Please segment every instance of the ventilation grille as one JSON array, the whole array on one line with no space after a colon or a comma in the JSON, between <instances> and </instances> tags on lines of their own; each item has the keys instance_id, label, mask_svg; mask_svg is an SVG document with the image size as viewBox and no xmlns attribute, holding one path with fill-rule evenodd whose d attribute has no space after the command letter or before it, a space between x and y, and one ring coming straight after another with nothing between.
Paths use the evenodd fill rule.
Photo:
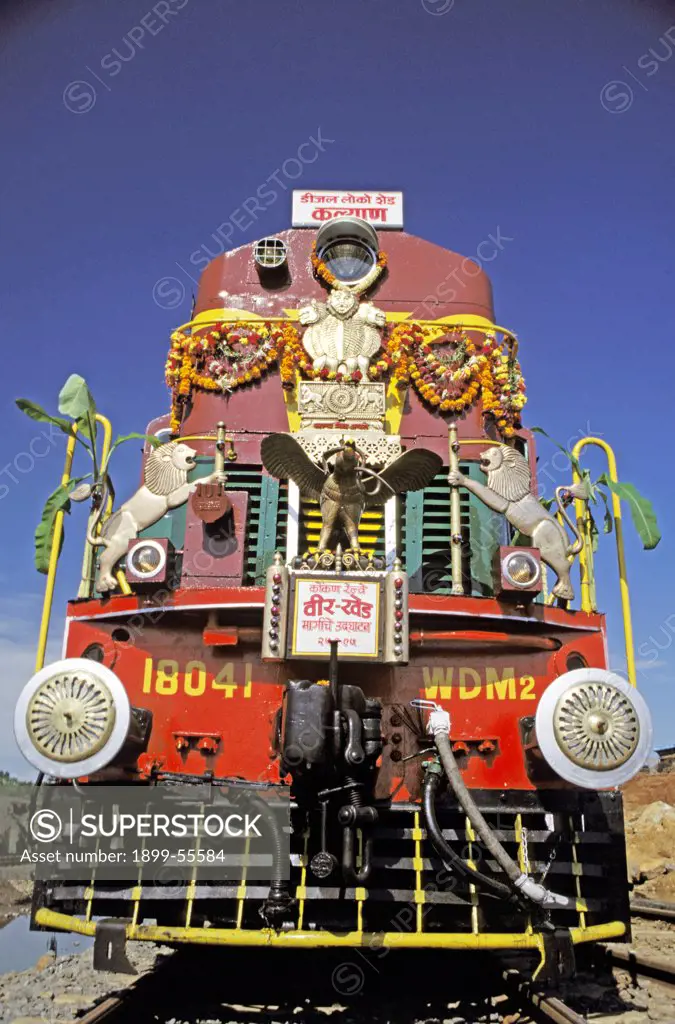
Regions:
<instances>
[{"instance_id":1,"label":"ventilation grille","mask_svg":"<svg viewBox=\"0 0 675 1024\"><path fill-rule=\"evenodd\" d=\"M359 527L359 539L360 547L371 557L375 555L385 557L385 541L384 512L383 507L372 509L367 509L363 512ZM308 551L313 552L317 548L321 530L321 512L317 501L305 500L301 502L299 538L299 555ZM342 545L344 549L349 543L343 535Z\"/></svg>"},{"instance_id":2,"label":"ventilation grille","mask_svg":"<svg viewBox=\"0 0 675 1024\"><path fill-rule=\"evenodd\" d=\"M400 552L411 579L411 593L451 594L450 488L445 467L423 491L412 492L398 498ZM227 465L228 491L246 491L249 494L242 585L262 585L268 568L277 550L287 557L288 483L264 475L260 465L245 466ZM489 596L493 593L492 558L498 545L505 542L502 519L466 490L460 489L460 506L462 542L462 574L465 594L473 596ZM359 530L360 547L370 555L386 557L385 519L383 506L364 511ZM313 551L318 545L321 527L321 517L318 502L306 500L301 503L298 537L298 552ZM171 522L171 539L177 548L181 548L185 525L185 506L177 510L179 518ZM167 536L167 516L153 528L143 532L143 536ZM464 474L481 479L483 475L476 463L461 463ZM200 460L198 476L208 475L212 468L212 459Z\"/></svg>"},{"instance_id":3,"label":"ventilation grille","mask_svg":"<svg viewBox=\"0 0 675 1024\"><path fill-rule=\"evenodd\" d=\"M423 491L411 492L405 496L405 510L403 530L404 563L411 577L410 588L412 592L431 592L441 594L451 594L450 487L447 480L447 469L443 469ZM460 490L460 503L462 543L462 570L465 593L471 593L469 496L465 490Z\"/></svg>"},{"instance_id":4,"label":"ventilation grille","mask_svg":"<svg viewBox=\"0 0 675 1024\"><path fill-rule=\"evenodd\" d=\"M246 491L249 497L248 502L246 531L245 538L245 552L243 562L243 585L252 585L256 583L257 567L257 546L260 533L261 517L261 503L263 480L260 466L238 467L227 466L227 491Z\"/></svg>"}]
</instances>

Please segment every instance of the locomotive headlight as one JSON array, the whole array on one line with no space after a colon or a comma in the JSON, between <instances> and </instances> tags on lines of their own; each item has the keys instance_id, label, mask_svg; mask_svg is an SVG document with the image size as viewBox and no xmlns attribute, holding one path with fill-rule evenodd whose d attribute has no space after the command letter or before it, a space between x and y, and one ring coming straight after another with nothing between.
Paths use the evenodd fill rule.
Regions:
<instances>
[{"instance_id":1,"label":"locomotive headlight","mask_svg":"<svg viewBox=\"0 0 675 1024\"><path fill-rule=\"evenodd\" d=\"M106 666L86 658L71 658L56 662L38 671L25 686L16 705L14 727L17 743L27 760L38 770L59 778L73 778L94 773L110 764L120 752L133 726L132 711L127 694L120 679Z\"/></svg>"},{"instance_id":2,"label":"locomotive headlight","mask_svg":"<svg viewBox=\"0 0 675 1024\"><path fill-rule=\"evenodd\" d=\"M132 544L127 554L127 572L132 578L140 580L151 580L158 576L165 569L167 560L167 551L165 546L157 540L150 539Z\"/></svg>"},{"instance_id":3,"label":"locomotive headlight","mask_svg":"<svg viewBox=\"0 0 675 1024\"><path fill-rule=\"evenodd\" d=\"M532 601L542 588L542 575L540 555L538 549L515 546L500 546L494 555L493 568L495 595L501 600L514 600L519 603Z\"/></svg>"},{"instance_id":4,"label":"locomotive headlight","mask_svg":"<svg viewBox=\"0 0 675 1024\"><path fill-rule=\"evenodd\" d=\"M644 765L651 751L652 739L652 726L650 713L640 693L617 674L602 669L580 668L566 673L554 681L546 690L538 706L535 723L537 743L545 759L559 776L570 783L586 788L602 789L621 785L630 780Z\"/></svg>"},{"instance_id":5,"label":"locomotive headlight","mask_svg":"<svg viewBox=\"0 0 675 1024\"><path fill-rule=\"evenodd\" d=\"M540 565L537 559L527 552L522 550L512 552L502 560L502 574L512 586L524 589L530 589L538 583L541 573Z\"/></svg>"},{"instance_id":6,"label":"locomotive headlight","mask_svg":"<svg viewBox=\"0 0 675 1024\"><path fill-rule=\"evenodd\" d=\"M347 217L332 220L322 226L317 235L317 255L339 281L348 284L355 284L367 275L377 262L378 242L377 233L369 224L356 218Z\"/></svg>"}]
</instances>

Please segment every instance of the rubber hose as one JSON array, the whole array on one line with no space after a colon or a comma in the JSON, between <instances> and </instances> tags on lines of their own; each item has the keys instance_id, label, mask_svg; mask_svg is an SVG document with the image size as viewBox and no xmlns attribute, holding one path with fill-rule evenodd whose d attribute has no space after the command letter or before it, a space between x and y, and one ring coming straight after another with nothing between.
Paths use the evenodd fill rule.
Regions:
<instances>
[{"instance_id":1,"label":"rubber hose","mask_svg":"<svg viewBox=\"0 0 675 1024\"><path fill-rule=\"evenodd\" d=\"M496 838L475 802L465 784L450 745L449 737L440 732L434 737L439 753L442 764L452 788L459 802L484 845L492 855L510 880L514 882L521 876L522 872L518 864L514 861Z\"/></svg>"},{"instance_id":2,"label":"rubber hose","mask_svg":"<svg viewBox=\"0 0 675 1024\"><path fill-rule=\"evenodd\" d=\"M290 892L290 882L284 879L284 846L279 825L274 813L267 803L256 797L251 800L256 806L260 808L269 826L273 844L273 865L272 876L267 899L273 902L286 899Z\"/></svg>"},{"instance_id":3,"label":"rubber hose","mask_svg":"<svg viewBox=\"0 0 675 1024\"><path fill-rule=\"evenodd\" d=\"M483 844L491 854L505 873L515 891L524 895L537 905L570 909L575 909L576 899L549 890L526 874L510 856L493 833L466 786L452 751L448 734L443 728L434 732L434 741L437 747L442 765L457 799L470 821L472 826Z\"/></svg>"},{"instance_id":4,"label":"rubber hose","mask_svg":"<svg viewBox=\"0 0 675 1024\"><path fill-rule=\"evenodd\" d=\"M511 899L513 895L512 889L508 886L483 874L466 863L449 845L444 838L435 814L435 798L440 779L439 775L430 773L425 780L423 794L423 809L427 831L432 844L442 860L448 863L460 873L473 880L477 884L488 888L501 898Z\"/></svg>"}]
</instances>

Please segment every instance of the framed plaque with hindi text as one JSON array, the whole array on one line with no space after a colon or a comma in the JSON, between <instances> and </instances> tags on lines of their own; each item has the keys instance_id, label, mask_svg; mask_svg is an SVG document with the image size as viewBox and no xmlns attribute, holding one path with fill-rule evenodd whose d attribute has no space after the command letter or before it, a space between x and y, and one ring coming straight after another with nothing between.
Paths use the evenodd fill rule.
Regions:
<instances>
[{"instance_id":1,"label":"framed plaque with hindi text","mask_svg":"<svg viewBox=\"0 0 675 1024\"><path fill-rule=\"evenodd\" d=\"M330 641L339 640L338 655L340 659L361 659L382 660L381 634L383 589L381 579L344 576L319 576L313 573L305 575L294 574L291 597L291 613L289 617L288 658L305 658L330 657Z\"/></svg>"}]
</instances>

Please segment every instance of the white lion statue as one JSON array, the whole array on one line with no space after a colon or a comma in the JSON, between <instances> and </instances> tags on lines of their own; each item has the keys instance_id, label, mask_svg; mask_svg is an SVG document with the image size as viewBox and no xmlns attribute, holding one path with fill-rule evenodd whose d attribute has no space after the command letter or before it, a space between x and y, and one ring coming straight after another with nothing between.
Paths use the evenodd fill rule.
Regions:
<instances>
[{"instance_id":1,"label":"white lion statue","mask_svg":"<svg viewBox=\"0 0 675 1024\"><path fill-rule=\"evenodd\" d=\"M100 560L95 589L101 592L112 591L118 585L113 573L115 565L128 549L129 542L137 537L139 533L159 520L168 510L184 504L199 483L225 482L225 475L217 471L190 484L187 479L189 471L195 466L196 451L186 444L179 441L171 441L152 450L146 461L144 476L144 485L105 522L100 535L95 535L98 519L92 523L87 539L91 545L104 547Z\"/></svg>"},{"instance_id":2,"label":"white lion statue","mask_svg":"<svg viewBox=\"0 0 675 1024\"><path fill-rule=\"evenodd\" d=\"M557 488L556 495L562 515L575 536L575 542L571 545L564 527L545 509L531 492L531 474L527 459L513 448L503 444L485 450L480 460L481 469L487 474L487 486L453 470L448 478L451 485L464 486L492 510L502 514L522 535L530 537L540 553L542 560L558 574L558 580L551 592L560 599L573 600L574 594L570 579L570 556L577 555L581 548L579 534L565 512L560 496L561 488Z\"/></svg>"}]
</instances>

